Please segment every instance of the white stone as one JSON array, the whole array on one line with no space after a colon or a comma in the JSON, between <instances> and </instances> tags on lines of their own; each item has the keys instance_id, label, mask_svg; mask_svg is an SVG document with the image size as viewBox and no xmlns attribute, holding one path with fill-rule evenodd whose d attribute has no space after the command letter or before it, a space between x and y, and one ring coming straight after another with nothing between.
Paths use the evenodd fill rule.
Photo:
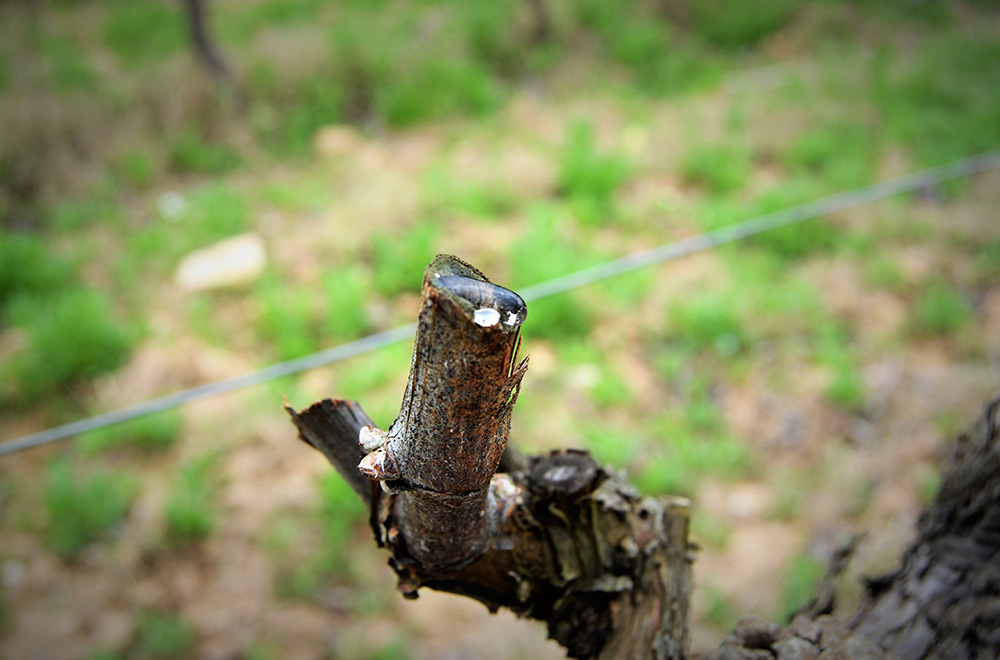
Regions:
<instances>
[{"instance_id":1,"label":"white stone","mask_svg":"<svg viewBox=\"0 0 1000 660\"><path fill-rule=\"evenodd\" d=\"M156 205L157 211L161 217L169 221L178 221L187 213L187 202L183 195L172 191L162 194L158 199Z\"/></svg>"},{"instance_id":2,"label":"white stone","mask_svg":"<svg viewBox=\"0 0 1000 660\"><path fill-rule=\"evenodd\" d=\"M193 251L184 257L179 265L175 274L175 283L186 291L202 291L243 284L251 282L261 275L266 264L266 257L263 240L256 234L248 233L226 239L209 247Z\"/></svg>"}]
</instances>

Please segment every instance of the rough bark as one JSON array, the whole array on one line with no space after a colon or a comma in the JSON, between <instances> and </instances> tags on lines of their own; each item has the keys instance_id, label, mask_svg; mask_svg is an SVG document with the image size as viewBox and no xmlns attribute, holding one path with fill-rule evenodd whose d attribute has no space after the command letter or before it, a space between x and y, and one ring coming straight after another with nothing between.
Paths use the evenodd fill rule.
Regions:
<instances>
[{"instance_id":1,"label":"rough bark","mask_svg":"<svg viewBox=\"0 0 1000 660\"><path fill-rule=\"evenodd\" d=\"M959 437L943 469L940 490L932 506L920 517L917 539L908 547L899 570L867 581L867 596L850 625L903 660L931 659L1000 658L1000 394L989 403L974 427Z\"/></svg>"},{"instance_id":2,"label":"rough bark","mask_svg":"<svg viewBox=\"0 0 1000 660\"><path fill-rule=\"evenodd\" d=\"M943 469L939 496L920 518L917 536L904 554L899 569L866 581L866 594L851 620L844 624L824 615L833 609L832 590L827 588L788 628L756 619L744 619L711 657L715 660L793 660L818 658L928 660L984 660L1000 658L1000 456L1000 395L994 397L973 427L958 438ZM834 574L849 553L833 561Z\"/></svg>"},{"instance_id":3,"label":"rough bark","mask_svg":"<svg viewBox=\"0 0 1000 660\"><path fill-rule=\"evenodd\" d=\"M547 621L550 634L575 658L682 658L686 650L692 550L688 542L688 502L682 498L646 499L619 477L598 465L587 453L569 450L526 459L506 449L511 410L527 363L516 359L524 302L512 292L493 285L477 270L455 258L441 256L427 268L411 372L399 417L386 433L379 432L355 402L324 400L299 413L288 409L304 440L324 453L370 507L372 527L379 545L388 548L403 596L415 598L421 586L466 595L482 602L492 611L505 606L519 614ZM366 491L357 477L359 459L361 470L381 485ZM512 472L495 473L501 462Z\"/></svg>"},{"instance_id":4,"label":"rough bark","mask_svg":"<svg viewBox=\"0 0 1000 660\"><path fill-rule=\"evenodd\" d=\"M496 503L491 501L490 483L506 447L512 411L528 361L517 361L521 325L526 315L525 303L514 293L491 284L479 271L454 257L435 258L426 271L411 369L400 414L387 432L384 453L395 472L388 475L391 489L401 490L400 503L401 529L414 556L424 565L438 567L460 564L483 553L499 521Z\"/></svg>"},{"instance_id":5,"label":"rough bark","mask_svg":"<svg viewBox=\"0 0 1000 660\"><path fill-rule=\"evenodd\" d=\"M711 656L712 660L891 660L891 656L883 651L873 642L862 635L853 634L844 624L829 616L824 615L814 620L804 616L797 617L789 626L785 627L753 617L745 618L738 623L732 634L723 641L717 651Z\"/></svg>"}]
</instances>

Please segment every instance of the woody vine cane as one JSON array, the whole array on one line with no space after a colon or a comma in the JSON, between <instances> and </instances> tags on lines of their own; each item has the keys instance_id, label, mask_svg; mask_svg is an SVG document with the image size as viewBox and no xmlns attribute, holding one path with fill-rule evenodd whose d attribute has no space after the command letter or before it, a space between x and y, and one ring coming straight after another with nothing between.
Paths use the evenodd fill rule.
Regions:
<instances>
[{"instance_id":1,"label":"woody vine cane","mask_svg":"<svg viewBox=\"0 0 1000 660\"><path fill-rule=\"evenodd\" d=\"M691 582L687 500L680 498L641 498L636 490L583 452L568 450L525 459L508 444L511 415L528 362L517 358L527 309L518 294L493 284L478 269L455 257L440 254L425 270L415 347L399 416L386 431L377 429L358 403L327 398L300 412L288 408L302 439L325 454L367 505L377 544L388 548L403 596L414 597L422 586L477 598L493 611L506 606L517 613L546 621L551 636L564 645L572 658L681 658L687 643L686 623Z\"/></svg>"}]
</instances>

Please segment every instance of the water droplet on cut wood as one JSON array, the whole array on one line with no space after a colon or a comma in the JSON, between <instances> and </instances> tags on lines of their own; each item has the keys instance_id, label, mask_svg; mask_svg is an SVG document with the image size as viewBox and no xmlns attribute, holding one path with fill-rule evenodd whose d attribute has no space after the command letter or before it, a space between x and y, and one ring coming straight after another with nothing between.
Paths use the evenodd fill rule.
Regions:
<instances>
[{"instance_id":1,"label":"water droplet on cut wood","mask_svg":"<svg viewBox=\"0 0 1000 660\"><path fill-rule=\"evenodd\" d=\"M502 320L506 326L517 327L524 322L527 314L526 304L518 294L508 289L483 281L459 275L447 275L436 278L439 285L471 303L477 307L474 317L475 322L484 327L491 326ZM487 310L496 311L496 316L491 315Z\"/></svg>"}]
</instances>

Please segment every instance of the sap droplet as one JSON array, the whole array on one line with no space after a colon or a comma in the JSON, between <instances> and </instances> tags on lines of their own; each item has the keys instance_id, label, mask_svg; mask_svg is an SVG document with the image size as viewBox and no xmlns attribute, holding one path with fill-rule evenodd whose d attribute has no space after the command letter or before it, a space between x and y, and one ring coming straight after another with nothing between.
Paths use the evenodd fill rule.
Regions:
<instances>
[{"instance_id":1,"label":"sap droplet","mask_svg":"<svg viewBox=\"0 0 1000 660\"><path fill-rule=\"evenodd\" d=\"M492 308L487 307L478 309L474 312L473 319L476 324L482 327L489 327L497 324L500 320L500 312Z\"/></svg>"},{"instance_id":2,"label":"sap droplet","mask_svg":"<svg viewBox=\"0 0 1000 660\"><path fill-rule=\"evenodd\" d=\"M479 280L459 275L446 275L436 279L439 285L475 305L478 312L490 308L498 313L496 317L489 316L492 320L488 323L484 323L474 318L479 325L486 327L493 325L503 319L504 325L516 327L523 323L527 314L527 308L522 298L516 293L508 289ZM486 320L485 314L482 318Z\"/></svg>"}]
</instances>

